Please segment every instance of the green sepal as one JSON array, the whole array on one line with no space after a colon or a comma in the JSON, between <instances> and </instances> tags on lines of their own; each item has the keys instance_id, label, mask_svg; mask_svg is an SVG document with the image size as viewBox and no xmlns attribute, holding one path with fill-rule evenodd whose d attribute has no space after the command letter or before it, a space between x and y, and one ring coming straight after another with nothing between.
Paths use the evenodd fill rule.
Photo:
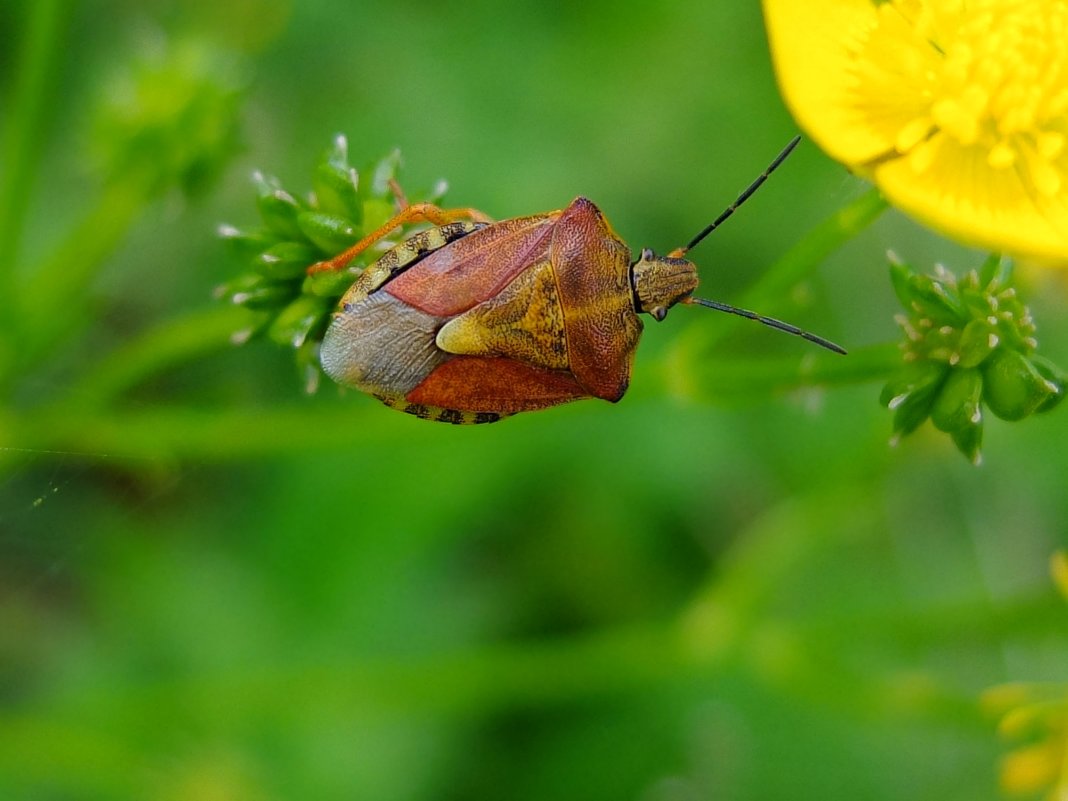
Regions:
<instances>
[{"instance_id":1,"label":"green sepal","mask_svg":"<svg viewBox=\"0 0 1068 801\"><path fill-rule=\"evenodd\" d=\"M314 338L308 338L297 348L296 357L296 363L305 391L309 394L314 394L318 390L322 375L319 358L321 342Z\"/></svg>"},{"instance_id":2,"label":"green sepal","mask_svg":"<svg viewBox=\"0 0 1068 801\"><path fill-rule=\"evenodd\" d=\"M994 414L1004 420L1013 421L1026 417L1060 394L1057 385L1043 376L1029 359L1018 352L1008 348L998 348L983 365L984 383L984 400Z\"/></svg>"},{"instance_id":3,"label":"green sepal","mask_svg":"<svg viewBox=\"0 0 1068 801\"><path fill-rule=\"evenodd\" d=\"M308 267L317 260L319 254L313 247L302 242L287 241L274 244L256 256L252 262L254 269L265 277L276 280L289 280L303 277Z\"/></svg>"},{"instance_id":4,"label":"green sepal","mask_svg":"<svg viewBox=\"0 0 1068 801\"><path fill-rule=\"evenodd\" d=\"M247 261L253 259L259 254L273 245L279 242L278 237L265 230L248 231L239 229L232 225L219 225L218 234L226 243L231 252L241 261Z\"/></svg>"},{"instance_id":5,"label":"green sepal","mask_svg":"<svg viewBox=\"0 0 1068 801\"><path fill-rule=\"evenodd\" d=\"M340 135L335 138L334 146L317 165L314 171L312 182L319 208L324 212L348 218L355 225L360 225L362 209L359 194L359 174L348 162L346 138Z\"/></svg>"},{"instance_id":6,"label":"green sepal","mask_svg":"<svg viewBox=\"0 0 1068 801\"><path fill-rule=\"evenodd\" d=\"M970 368L978 366L994 351L1001 339L996 328L984 319L973 319L962 329L959 341L959 367Z\"/></svg>"},{"instance_id":7,"label":"green sepal","mask_svg":"<svg viewBox=\"0 0 1068 801\"><path fill-rule=\"evenodd\" d=\"M324 326L330 306L324 299L303 295L294 300L281 311L269 327L268 334L271 339L279 344L298 348L305 344L318 330L320 326Z\"/></svg>"},{"instance_id":8,"label":"green sepal","mask_svg":"<svg viewBox=\"0 0 1068 801\"><path fill-rule=\"evenodd\" d=\"M298 287L291 281L287 282L271 281L264 279L259 282L227 293L233 303L253 310L268 310L282 305L296 293Z\"/></svg>"},{"instance_id":9,"label":"green sepal","mask_svg":"<svg viewBox=\"0 0 1068 801\"><path fill-rule=\"evenodd\" d=\"M385 224L395 215L394 207L392 203L384 199L375 197L364 201L362 214L364 229L367 233L373 231Z\"/></svg>"},{"instance_id":10,"label":"green sepal","mask_svg":"<svg viewBox=\"0 0 1068 801\"><path fill-rule=\"evenodd\" d=\"M982 288L1009 285L1012 277L1013 263L1011 259L1004 258L999 254L991 253L981 266L978 273L980 285Z\"/></svg>"},{"instance_id":11,"label":"green sepal","mask_svg":"<svg viewBox=\"0 0 1068 801\"><path fill-rule=\"evenodd\" d=\"M980 369L974 368L951 369L942 386L931 408L930 416L935 427L942 431L950 433L981 424L982 418L980 403L983 387L983 380Z\"/></svg>"},{"instance_id":12,"label":"green sepal","mask_svg":"<svg viewBox=\"0 0 1068 801\"><path fill-rule=\"evenodd\" d=\"M335 215L308 211L298 214L296 220L302 234L326 255L331 256L338 254L356 242L359 238L358 232L349 219Z\"/></svg>"},{"instance_id":13,"label":"green sepal","mask_svg":"<svg viewBox=\"0 0 1068 801\"><path fill-rule=\"evenodd\" d=\"M893 410L897 408L901 401L897 399L923 390L933 384L940 383L943 379L947 368L944 364L926 361L912 362L890 379L881 391L879 400L881 404Z\"/></svg>"},{"instance_id":14,"label":"green sepal","mask_svg":"<svg viewBox=\"0 0 1068 801\"><path fill-rule=\"evenodd\" d=\"M949 370L948 366L935 362L920 362L912 365L898 377L888 382L881 393L880 400L894 412L893 431L898 435L906 435L922 424L927 417Z\"/></svg>"},{"instance_id":15,"label":"green sepal","mask_svg":"<svg viewBox=\"0 0 1068 801\"><path fill-rule=\"evenodd\" d=\"M373 169L371 185L372 195L381 196L391 193L390 181L394 179L401 164L401 155L399 150L395 149L379 161Z\"/></svg>"},{"instance_id":16,"label":"green sepal","mask_svg":"<svg viewBox=\"0 0 1068 801\"><path fill-rule=\"evenodd\" d=\"M1068 373L1046 358L1039 356L1031 356L1030 360L1037 373L1057 387L1057 392L1052 394L1036 407L1035 413L1043 413L1050 411L1061 403L1068 391Z\"/></svg>"},{"instance_id":17,"label":"green sepal","mask_svg":"<svg viewBox=\"0 0 1068 801\"><path fill-rule=\"evenodd\" d=\"M257 174L253 177L258 189L257 207L265 225L282 239L297 240L302 239L303 235L297 223L297 217L303 210L302 204L293 196L280 187L276 179L270 178Z\"/></svg>"},{"instance_id":18,"label":"green sepal","mask_svg":"<svg viewBox=\"0 0 1068 801\"><path fill-rule=\"evenodd\" d=\"M349 269L343 270L324 270L307 276L302 287L302 292L308 294L323 298L337 300L358 278L360 273Z\"/></svg>"},{"instance_id":19,"label":"green sepal","mask_svg":"<svg viewBox=\"0 0 1068 801\"><path fill-rule=\"evenodd\" d=\"M241 345L262 334L268 326L274 315L271 311L256 311L249 314L247 319L248 321L246 325L234 331L229 338L234 345Z\"/></svg>"},{"instance_id":20,"label":"green sepal","mask_svg":"<svg viewBox=\"0 0 1068 801\"><path fill-rule=\"evenodd\" d=\"M897 259L895 254L889 253L889 268L892 287L901 305L907 309L911 307L912 298L910 290L910 279L915 273L907 264Z\"/></svg>"},{"instance_id":21,"label":"green sepal","mask_svg":"<svg viewBox=\"0 0 1068 801\"><path fill-rule=\"evenodd\" d=\"M981 461L981 449L983 433L983 424L981 419L977 422L957 429L950 432L950 436L960 452L974 465L979 465Z\"/></svg>"},{"instance_id":22,"label":"green sepal","mask_svg":"<svg viewBox=\"0 0 1068 801\"><path fill-rule=\"evenodd\" d=\"M912 306L923 315L928 317L937 325L958 323L961 319L963 311L959 297L947 288L945 283L922 274L912 274L908 282L908 292Z\"/></svg>"}]
</instances>

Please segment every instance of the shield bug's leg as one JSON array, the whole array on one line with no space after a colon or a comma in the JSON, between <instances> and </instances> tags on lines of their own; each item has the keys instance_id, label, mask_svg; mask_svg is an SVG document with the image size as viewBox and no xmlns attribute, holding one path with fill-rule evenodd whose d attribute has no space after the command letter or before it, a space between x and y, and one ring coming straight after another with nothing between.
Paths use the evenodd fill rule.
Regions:
<instances>
[{"instance_id":1,"label":"shield bug's leg","mask_svg":"<svg viewBox=\"0 0 1068 801\"><path fill-rule=\"evenodd\" d=\"M342 269L353 259L375 243L402 225L425 222L440 226L453 222L467 220L478 222L491 222L490 218L482 212L472 208L443 209L431 203L415 203L404 207L391 219L340 254L331 259L317 263L308 268L308 275L324 271Z\"/></svg>"}]
</instances>

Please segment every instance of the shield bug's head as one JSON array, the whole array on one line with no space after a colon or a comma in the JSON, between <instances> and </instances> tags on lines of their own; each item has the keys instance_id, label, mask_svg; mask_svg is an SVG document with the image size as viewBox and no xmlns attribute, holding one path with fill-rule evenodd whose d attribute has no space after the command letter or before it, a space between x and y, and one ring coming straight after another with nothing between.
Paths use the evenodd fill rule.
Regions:
<instances>
[{"instance_id":1,"label":"shield bug's head","mask_svg":"<svg viewBox=\"0 0 1068 801\"><path fill-rule=\"evenodd\" d=\"M699 284L695 265L683 257L729 217L757 190L798 144L800 137L795 137L779 154L762 174L747 187L728 208L698 234L684 247L680 247L661 257L649 249L643 249L640 259L631 266L631 281L637 311L649 313L659 321L665 318L668 310L677 303L695 304L741 316L794 335L841 354L846 352L840 346L788 323L716 301L693 297L692 293Z\"/></svg>"},{"instance_id":2,"label":"shield bug's head","mask_svg":"<svg viewBox=\"0 0 1068 801\"><path fill-rule=\"evenodd\" d=\"M660 322L665 318L669 309L677 303L689 298L698 285L697 271L695 265L687 259L656 255L651 249L646 248L641 251L641 258L631 267L632 287L634 292L636 309L649 314Z\"/></svg>"}]
</instances>

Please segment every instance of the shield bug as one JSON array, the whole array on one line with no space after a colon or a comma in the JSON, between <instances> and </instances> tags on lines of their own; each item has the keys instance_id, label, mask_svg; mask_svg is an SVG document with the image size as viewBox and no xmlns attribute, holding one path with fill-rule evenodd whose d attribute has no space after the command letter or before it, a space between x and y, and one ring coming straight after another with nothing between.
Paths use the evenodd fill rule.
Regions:
<instances>
[{"instance_id":1,"label":"shield bug","mask_svg":"<svg viewBox=\"0 0 1068 801\"><path fill-rule=\"evenodd\" d=\"M692 297L698 283L697 268L683 257L737 209L785 159L800 139L796 137L729 207L687 244L662 257L645 248L636 261L593 201L580 197L561 210L493 222L474 209L443 209L425 203L406 206L395 217L336 258L313 266L309 271L336 270L402 224L425 221L435 226L409 237L368 266L342 298L325 334L320 355L323 370L339 383L367 392L393 408L427 419L453 423L488 423L509 415L589 397L618 401L627 390L633 358L642 329L639 313L647 313L660 322L675 304L697 304L753 319L839 353L846 352L829 341L784 322L718 302Z\"/></svg>"}]
</instances>

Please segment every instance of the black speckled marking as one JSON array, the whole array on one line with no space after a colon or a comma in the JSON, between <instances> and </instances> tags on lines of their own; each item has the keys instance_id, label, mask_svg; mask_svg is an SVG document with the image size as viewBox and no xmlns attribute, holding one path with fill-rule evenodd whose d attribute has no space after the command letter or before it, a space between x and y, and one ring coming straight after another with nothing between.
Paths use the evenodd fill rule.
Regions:
<instances>
[{"instance_id":1,"label":"black speckled marking","mask_svg":"<svg viewBox=\"0 0 1068 801\"><path fill-rule=\"evenodd\" d=\"M406 413L411 414L421 419L430 419L431 413L427 406L420 404L409 404L404 407L403 411Z\"/></svg>"},{"instance_id":2,"label":"black speckled marking","mask_svg":"<svg viewBox=\"0 0 1068 801\"><path fill-rule=\"evenodd\" d=\"M473 423L478 424L496 422L501 419L501 415L491 412L480 412L475 413Z\"/></svg>"},{"instance_id":3,"label":"black speckled marking","mask_svg":"<svg viewBox=\"0 0 1068 801\"><path fill-rule=\"evenodd\" d=\"M436 418L436 421L454 424L462 424L464 421L464 415L460 411L451 409L442 409Z\"/></svg>"}]
</instances>

